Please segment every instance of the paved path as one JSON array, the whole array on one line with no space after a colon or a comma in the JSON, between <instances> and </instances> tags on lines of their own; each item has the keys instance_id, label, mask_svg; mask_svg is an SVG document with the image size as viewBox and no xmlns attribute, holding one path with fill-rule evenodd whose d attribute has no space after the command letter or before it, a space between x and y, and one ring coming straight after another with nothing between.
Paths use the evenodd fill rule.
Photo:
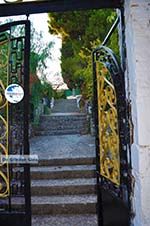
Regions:
<instances>
[{"instance_id":1,"label":"paved path","mask_svg":"<svg viewBox=\"0 0 150 226\"><path fill-rule=\"evenodd\" d=\"M30 140L30 146L31 154L36 154L41 158L53 159L62 158L69 158L88 157L95 157L95 144L94 137L93 137L89 135L80 135L76 134L78 135L72 135L52 136L39 136L35 137Z\"/></svg>"}]
</instances>

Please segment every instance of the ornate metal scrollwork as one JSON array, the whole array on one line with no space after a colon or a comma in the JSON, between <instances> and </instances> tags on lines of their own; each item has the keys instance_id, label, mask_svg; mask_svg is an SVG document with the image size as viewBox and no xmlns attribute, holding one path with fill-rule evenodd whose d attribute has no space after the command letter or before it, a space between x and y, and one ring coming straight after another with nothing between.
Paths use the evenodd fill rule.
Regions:
<instances>
[{"instance_id":1,"label":"ornate metal scrollwork","mask_svg":"<svg viewBox=\"0 0 150 226\"><path fill-rule=\"evenodd\" d=\"M24 155L29 155L28 128L29 110L28 112L29 100L29 66L30 44L30 21L26 20L24 21L16 21L4 24L0 26L0 220L3 226L6 225L11 224L14 215L19 216L15 222L15 224L20 226L22 224L25 226L31 225L31 211L30 188L30 164L24 164L21 160ZM19 102L14 104L6 100L5 93L6 87L12 84L19 84L24 90L24 98ZM16 207L15 203L19 203Z\"/></svg>"},{"instance_id":2,"label":"ornate metal scrollwork","mask_svg":"<svg viewBox=\"0 0 150 226\"><path fill-rule=\"evenodd\" d=\"M101 46L94 50L93 55L94 68L95 72L95 76L97 87L98 109L98 120L99 144L100 168L100 174L102 177L104 186L111 188L114 185L114 191L121 193L121 186L127 182L125 182L126 178L124 176L124 170L128 173L126 167L128 165L127 148L128 141L127 140L127 126L126 103L125 90L124 79L122 71L120 67L117 59L112 50L105 46ZM120 189L116 190L115 186L120 187Z\"/></svg>"},{"instance_id":3,"label":"ornate metal scrollwork","mask_svg":"<svg viewBox=\"0 0 150 226\"><path fill-rule=\"evenodd\" d=\"M110 74L107 68L101 63L97 62L97 79L98 101L98 106L99 128L100 150L100 171L101 175L105 177L117 185L121 184L120 183L120 165L119 144L118 119L116 101L116 94L113 82Z\"/></svg>"},{"instance_id":4,"label":"ornate metal scrollwork","mask_svg":"<svg viewBox=\"0 0 150 226\"><path fill-rule=\"evenodd\" d=\"M10 84L15 83L20 84L24 87L24 62L25 40L25 24L21 24L8 27L5 32L0 32L0 162L0 198L4 198L10 195L10 189L11 191L11 195L17 196L18 195L24 194L23 188L24 181L20 178L14 178L14 172L16 172L16 167L17 167L23 171L22 166L15 164L11 164L7 161L4 161L5 158L8 159L8 154L19 155L23 154L23 148L24 143L23 140L24 135L23 122L24 118L23 102L16 105L12 105L7 103L5 96L5 88ZM19 188L14 190L14 187L18 187Z\"/></svg>"}]
</instances>

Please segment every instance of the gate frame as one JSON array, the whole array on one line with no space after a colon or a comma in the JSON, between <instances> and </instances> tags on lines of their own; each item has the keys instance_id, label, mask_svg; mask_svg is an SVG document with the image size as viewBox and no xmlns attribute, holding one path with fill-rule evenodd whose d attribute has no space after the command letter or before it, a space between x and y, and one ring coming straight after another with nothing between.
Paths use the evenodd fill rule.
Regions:
<instances>
[{"instance_id":1,"label":"gate frame","mask_svg":"<svg viewBox=\"0 0 150 226\"><path fill-rule=\"evenodd\" d=\"M119 19L122 32L120 33L121 41L121 64L123 72L125 71L125 60L126 56L125 49L125 40L124 27L125 29L124 22L124 12L123 8L124 0L106 0L102 1L96 0L91 1L89 0L82 0L84 1L78 0L71 0L67 2L68 1L56 0L58 1L47 2L49 1L43 2L42 1L36 2L16 3L4 4L0 4L0 17L7 16L21 15L26 14L27 16L30 14L39 13L52 12L56 12L78 10L96 9L109 8L116 8L120 9L120 15ZM98 119L97 116L97 89L94 89L94 95L95 97L93 102L95 105L95 114L94 116L96 124ZM114 30L118 24L118 22L117 21L117 25L112 28L106 37L102 45L106 44ZM102 208L101 204L102 204L101 194L98 195L98 200L99 200L97 208ZM103 218L100 214L98 218L99 220L99 225L103 225ZM99 145L99 142L97 138L96 141L96 149ZM30 184L27 189L28 189L29 194L30 196ZM28 207L31 208L31 203L29 203ZM27 89L29 88L27 83L26 87ZM98 176L97 178L97 182L99 182ZM97 161L97 166L100 164ZM31 211L30 214L30 220L31 218ZM96 81L95 80L93 76L94 82ZM29 146L28 142L26 145ZM17 215L14 216L14 220L16 216ZM96 128L97 133L98 135L98 132ZM98 158L95 160L98 161ZM94 85L93 87L95 87L95 83ZM96 151L96 155L98 152ZM99 170L98 167L97 170ZM28 60L30 59L25 59ZM93 70L94 72L94 67ZM18 213L17 216L18 218Z\"/></svg>"},{"instance_id":2,"label":"gate frame","mask_svg":"<svg viewBox=\"0 0 150 226\"><path fill-rule=\"evenodd\" d=\"M125 102L125 116L127 124L125 129L124 134L126 134L125 138L126 146L127 146L128 160L129 165L128 172L128 180L129 184L127 185L128 195L128 199L129 217L128 222L129 220L129 225L131 225L132 211L132 205L131 194L132 190L131 186L132 174L131 172L132 168L131 151L130 142L130 127L129 123L130 119L130 113L129 107L130 109L126 95L125 84L125 76L124 76L126 68L126 58L125 33L124 14L124 10L122 7L119 12L119 9L118 12L118 16L105 38L100 46L93 50L92 56L93 68L93 105L94 107L93 112L93 116L95 124L95 133L96 155L96 163L97 185L97 195L98 203L97 208L98 220L98 224L99 226L104 225L103 212L103 207L102 192L100 179L101 181L102 177L100 174L100 141L99 137L98 118L98 98L97 83L96 70L95 55L96 51L103 49L104 49L109 52L111 49L107 48L107 44L113 33L117 27L117 26L121 26L120 27L121 32L119 33L120 43L121 43L120 50L120 58L121 62L119 67L118 61L115 57L114 53L110 52L110 56L112 54L114 62L118 68L120 72L122 78L123 86L123 94ZM114 83L114 87L116 87L115 80L112 75L111 77ZM118 110L118 105L117 107L117 112ZM119 122L119 118L118 116L118 120ZM121 153L120 151L120 155L121 157ZM120 140L120 135L119 138Z\"/></svg>"},{"instance_id":3,"label":"gate frame","mask_svg":"<svg viewBox=\"0 0 150 226\"><path fill-rule=\"evenodd\" d=\"M9 16L25 14L26 15L37 13L54 12L60 12L76 10L82 10L95 9L110 8L119 9L123 8L124 0L81 0L56 0L50 1L52 0L36 1L38 2L34 1L31 0L31 2L17 3L8 3L0 4L0 16Z\"/></svg>"},{"instance_id":4,"label":"gate frame","mask_svg":"<svg viewBox=\"0 0 150 226\"><path fill-rule=\"evenodd\" d=\"M28 118L29 112L29 83L29 63L30 59L29 55L30 51L30 21L28 20L19 20L21 21L16 21L9 23L4 24L0 26L0 32L6 31L12 27L13 26L21 25L25 25L25 39L24 46L26 50L27 51L24 51L24 80L24 93L23 110L24 120L23 124L24 132L23 142L24 152L25 155L29 155L29 142L28 138L29 134L28 127L29 129L29 122ZM14 212L10 210L9 212L0 213L0 225L3 226L12 226L12 220L15 226L21 226L19 225L26 226L30 226L31 224L31 201L30 180L30 165L28 164L24 164L24 177L25 185L24 189L25 207L25 211L23 212Z\"/></svg>"}]
</instances>

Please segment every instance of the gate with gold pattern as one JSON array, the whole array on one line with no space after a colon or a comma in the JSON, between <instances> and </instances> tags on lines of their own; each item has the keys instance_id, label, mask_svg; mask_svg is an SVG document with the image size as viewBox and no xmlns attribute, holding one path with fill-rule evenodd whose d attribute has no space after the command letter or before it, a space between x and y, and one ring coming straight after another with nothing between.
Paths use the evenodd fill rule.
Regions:
<instances>
[{"instance_id":1,"label":"gate with gold pattern","mask_svg":"<svg viewBox=\"0 0 150 226\"><path fill-rule=\"evenodd\" d=\"M93 52L94 89L94 106L96 106L95 116L96 120L96 127L97 165L97 181L98 203L99 225L108 226L130 226L130 175L131 163L129 141L127 105L126 100L124 75L116 57L112 50L107 47L102 45Z\"/></svg>"},{"instance_id":2,"label":"gate with gold pattern","mask_svg":"<svg viewBox=\"0 0 150 226\"><path fill-rule=\"evenodd\" d=\"M31 226L31 215L30 192L30 175L29 166L26 162L20 163L22 156L29 155L28 132L28 109L29 87L29 64L30 42L30 21L19 21L10 23L0 26L0 226L13 226L11 225L19 226ZM11 84L15 84L21 86L24 91L24 95L23 100L17 103L8 102L5 96L6 87ZM14 91L14 95L19 95L17 90ZM13 92L11 97L11 93L9 98L13 98Z\"/></svg>"}]
</instances>

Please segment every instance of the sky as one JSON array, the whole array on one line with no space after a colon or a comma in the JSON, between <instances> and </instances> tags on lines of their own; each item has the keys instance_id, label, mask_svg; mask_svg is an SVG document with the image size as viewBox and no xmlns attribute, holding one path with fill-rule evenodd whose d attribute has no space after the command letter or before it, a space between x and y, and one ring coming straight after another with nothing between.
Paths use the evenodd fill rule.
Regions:
<instances>
[{"instance_id":1,"label":"sky","mask_svg":"<svg viewBox=\"0 0 150 226\"><path fill-rule=\"evenodd\" d=\"M54 85L58 86L60 83L61 86L59 87L63 88L67 88L66 85L61 85L63 82L63 80L61 74L60 59L61 55L60 50L62 44L61 39L60 37L52 35L48 32L48 25L47 23L48 17L47 13L43 13L41 14L33 14L29 16L29 21L30 19L33 24L33 25L37 32L42 32L43 36L43 40L45 43L54 42L54 45L52 51L52 59L48 58L46 64L47 68L45 71L47 79ZM2 22L6 21L6 19L10 18L14 20L26 19L26 16L14 16L12 17L2 17L0 18L0 22ZM0 4L2 1L3 0L0 0ZM40 74L39 75L40 77Z\"/></svg>"}]
</instances>

